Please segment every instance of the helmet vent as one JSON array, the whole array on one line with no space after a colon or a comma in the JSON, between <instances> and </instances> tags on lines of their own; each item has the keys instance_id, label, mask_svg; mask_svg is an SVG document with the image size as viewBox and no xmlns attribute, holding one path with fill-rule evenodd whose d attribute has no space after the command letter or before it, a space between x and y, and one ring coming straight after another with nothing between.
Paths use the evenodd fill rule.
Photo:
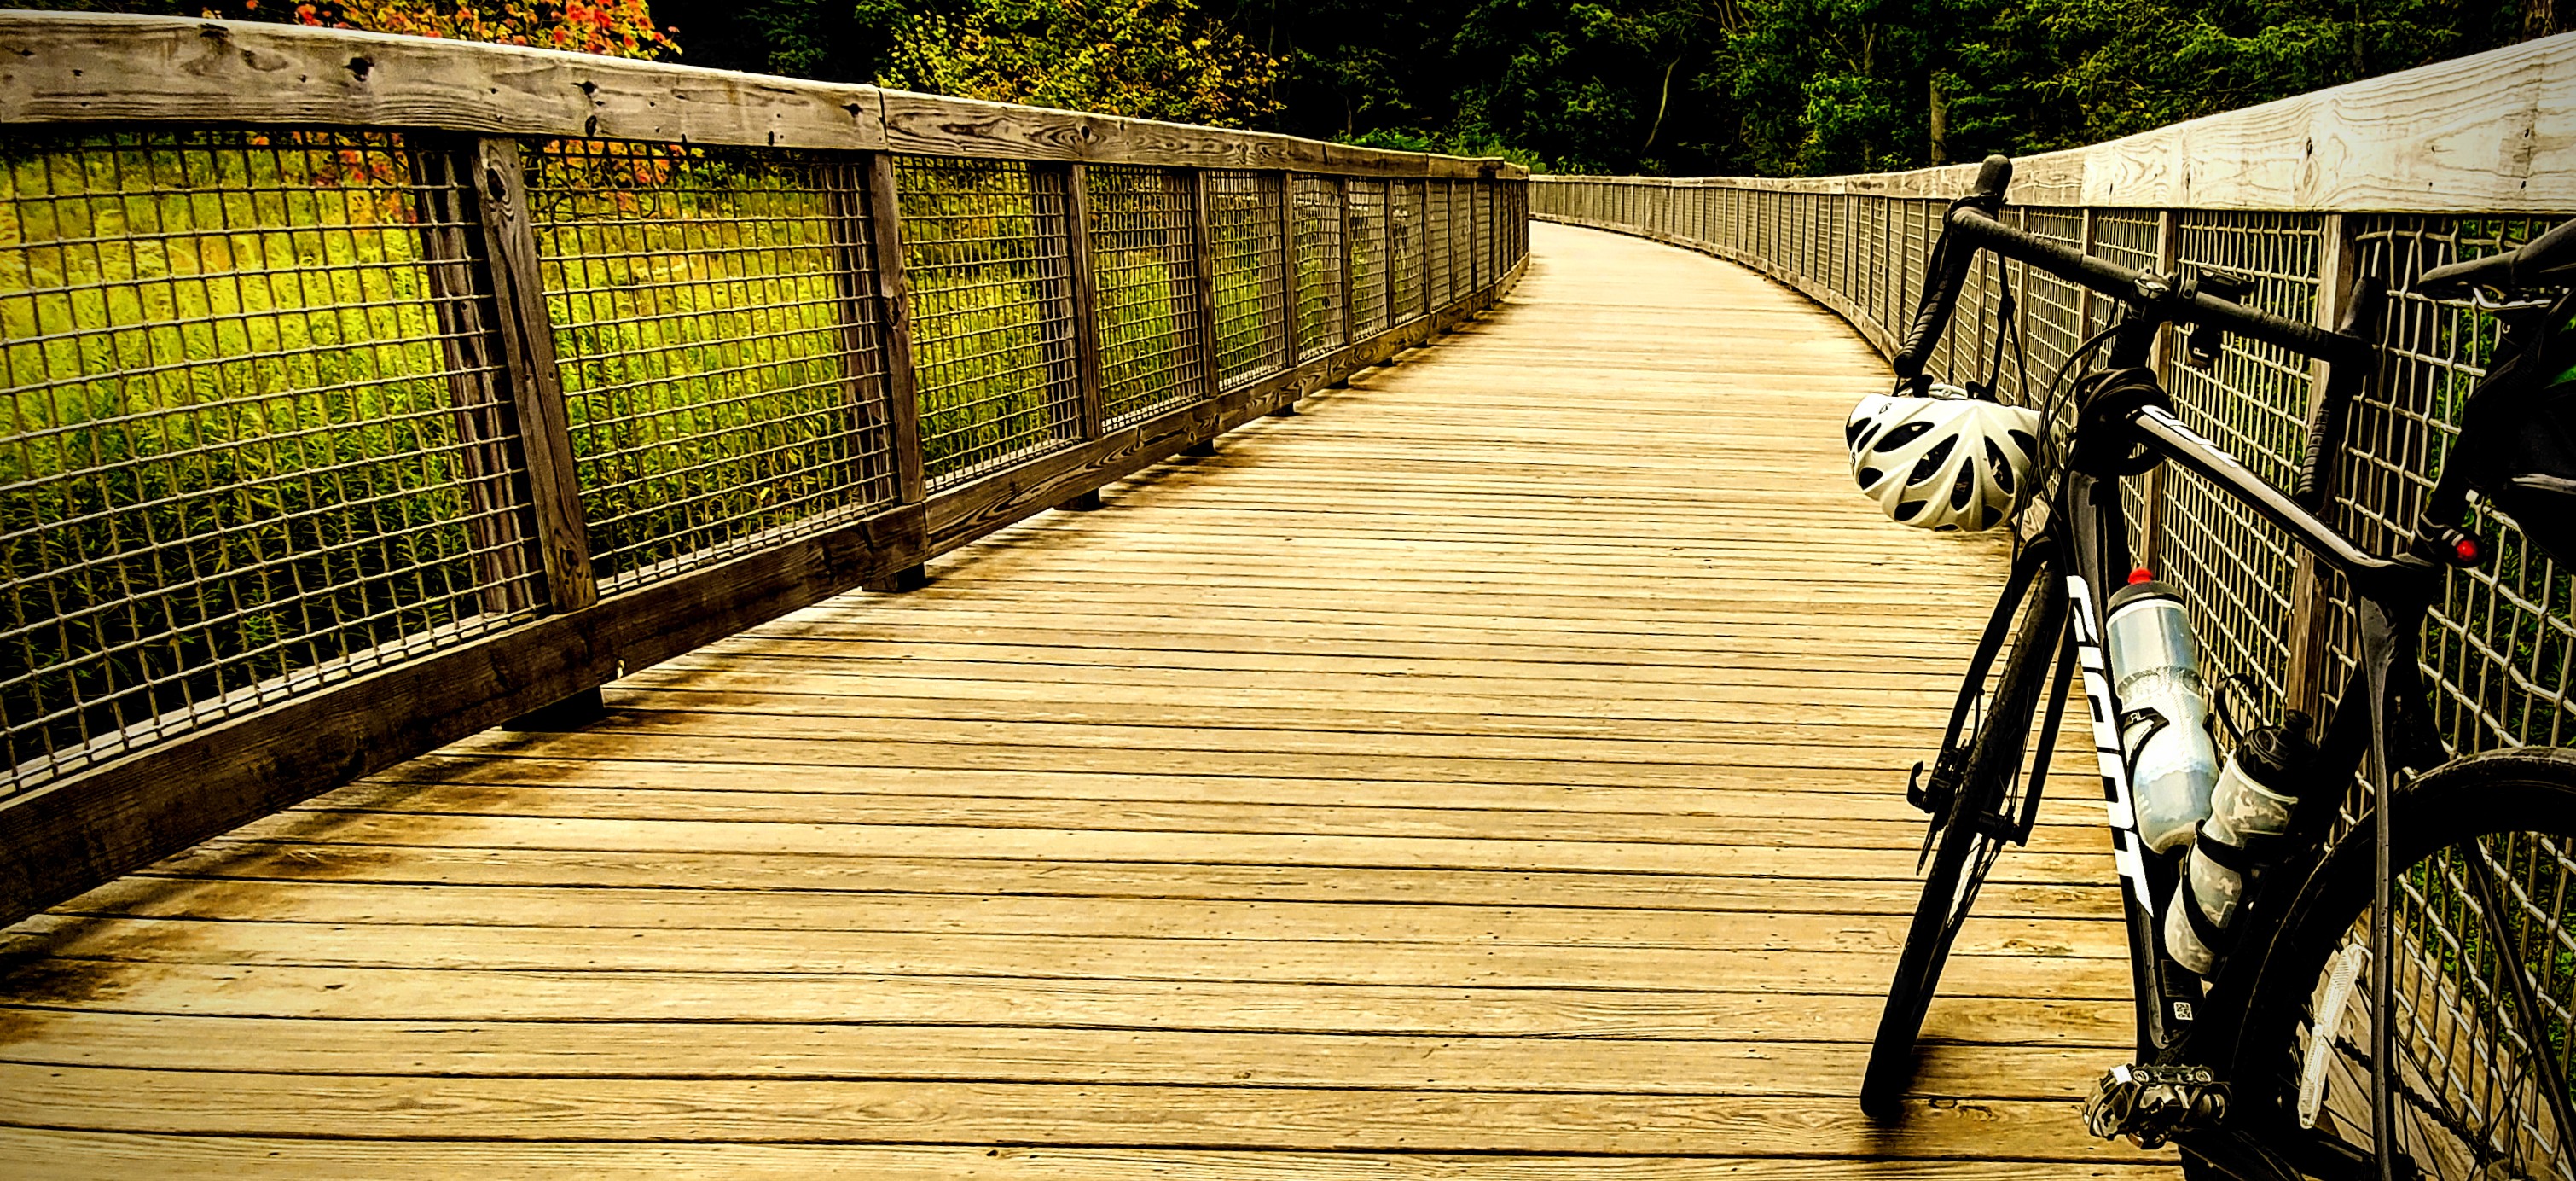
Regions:
<instances>
[{"instance_id":1,"label":"helmet vent","mask_svg":"<svg viewBox=\"0 0 2576 1181\"><path fill-rule=\"evenodd\" d=\"M1974 469L1972 465L1961 467L1950 497L1950 507L1955 510L1965 507L1975 492Z\"/></svg>"},{"instance_id":2,"label":"helmet vent","mask_svg":"<svg viewBox=\"0 0 2576 1181\"><path fill-rule=\"evenodd\" d=\"M1920 513L1928 502L1920 500L1902 502L1894 509L1893 517L1900 522L1909 520Z\"/></svg>"},{"instance_id":3,"label":"helmet vent","mask_svg":"<svg viewBox=\"0 0 2576 1181\"><path fill-rule=\"evenodd\" d=\"M1859 486L1864 490L1868 490L1878 483L1884 477L1884 473L1877 469L1864 467L1857 472L1856 476Z\"/></svg>"},{"instance_id":4,"label":"helmet vent","mask_svg":"<svg viewBox=\"0 0 2576 1181\"><path fill-rule=\"evenodd\" d=\"M2012 465L1997 444L1990 438L1984 441L1989 467L1993 480L2004 495L2009 496L2015 492L2015 478Z\"/></svg>"},{"instance_id":5,"label":"helmet vent","mask_svg":"<svg viewBox=\"0 0 2576 1181\"><path fill-rule=\"evenodd\" d=\"M1932 424L1921 421L1912 421L1901 424L1890 430L1870 448L1878 452L1892 451L1920 437L1932 429Z\"/></svg>"},{"instance_id":6,"label":"helmet vent","mask_svg":"<svg viewBox=\"0 0 2576 1181\"><path fill-rule=\"evenodd\" d=\"M1943 438L1929 449L1916 463L1907 482L1909 486L1922 483L1933 477L1956 448L1959 436L1951 435Z\"/></svg>"}]
</instances>

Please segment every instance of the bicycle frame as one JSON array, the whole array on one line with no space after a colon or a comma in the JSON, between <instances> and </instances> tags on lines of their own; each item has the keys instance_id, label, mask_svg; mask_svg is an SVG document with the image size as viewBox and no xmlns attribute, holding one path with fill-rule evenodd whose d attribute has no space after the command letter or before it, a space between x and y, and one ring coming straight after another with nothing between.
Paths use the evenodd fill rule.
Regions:
<instances>
[{"instance_id":1,"label":"bicycle frame","mask_svg":"<svg viewBox=\"0 0 2576 1181\"><path fill-rule=\"evenodd\" d=\"M2108 592L2124 584L2133 565L2128 528L2119 503L2119 478L2068 469L2049 514L2049 526L2028 545L2052 547L2070 604L2068 619L2094 740L2131 948L2140 1056L2151 1061L2181 1039L2205 1014L2202 980L2166 955L2156 926L2160 906L2171 898L2176 876L2171 860L2149 855L2140 839L2118 729L2120 711L2103 648ZM2346 578L2355 589L2361 620L2359 662L2326 726L2320 782L2347 782L2359 770L2376 792L2389 782L2391 708L2422 710L2420 699L2394 691L2410 684L2416 631L2442 569L2419 558L2381 559L2367 554L2160 407L2142 406L2123 416L2126 425L2159 462L2173 462L2210 480L2227 498L2252 508Z\"/></svg>"},{"instance_id":2,"label":"bicycle frame","mask_svg":"<svg viewBox=\"0 0 2576 1181\"><path fill-rule=\"evenodd\" d=\"M2028 543L2053 548L2069 601L2069 627L2092 726L2130 950L2141 1060L2161 1060L2210 1015L2222 1023L2217 1063L2193 1041L2181 1055L2231 1076L2242 1002L2263 957L2232 957L2211 988L2166 953L2156 922L2160 900L2172 900L2178 864L2145 851L2120 740L2120 710L2102 645L2107 597L2133 568L2119 479L2168 462L2193 472L2285 533L2348 582L2360 613L2360 653L2325 730L2317 784L2348 784L2359 770L2376 811L2393 787L2392 722L2421 735L2400 713L2425 709L2413 686L2416 632L2442 580L2442 566L2418 554L2377 558L2181 422L2145 367L2157 334L2172 321L2214 327L2329 361L2331 380L2300 487L2312 487L2325 450L2339 445L2331 412L2348 403L2375 351L2349 324L2340 334L2271 317L2202 290L2196 280L2142 276L1993 222L2002 182L1954 206L1946 225L1965 238L1963 254L1942 261L1934 277L1948 288L1928 292L1913 344L1898 356L1900 373L1917 377L1975 248L1986 248L2118 300L2106 373L2131 379L2087 383L2044 519ZM2391 1002L2391 826L2376 822L2369 985L2380 1012ZM2295 883L2325 854L2319 807L2310 807L2283 876ZM2248 904L2235 944L2269 947L2281 909ZM2372 1127L2396 1127L2390 1079L2372 1072ZM2253 1173L2281 1173L2261 1145L2217 1146ZM2372 1021L2372 1062L2391 1062L2391 1021ZM2376 1137L2380 1178L2394 1176L2386 1137ZM2430 515L2415 536L2444 539ZM2047 717L2043 730L2053 736L2059 717ZM2438 494L2427 514L2453 500ZM2032 780L2030 803L2044 786Z\"/></svg>"}]
</instances>

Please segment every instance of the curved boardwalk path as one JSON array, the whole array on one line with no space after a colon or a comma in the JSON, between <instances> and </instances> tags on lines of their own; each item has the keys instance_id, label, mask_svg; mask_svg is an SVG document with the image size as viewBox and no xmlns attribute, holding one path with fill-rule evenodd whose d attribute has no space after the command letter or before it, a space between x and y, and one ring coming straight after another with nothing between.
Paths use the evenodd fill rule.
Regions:
<instances>
[{"instance_id":1,"label":"curved boardwalk path","mask_svg":"<svg viewBox=\"0 0 2576 1181\"><path fill-rule=\"evenodd\" d=\"M2169 1176L2165 1160L2086 1139L2072 1101L2127 1040L2126 978L2097 815L2068 784L2032 848L2007 858L1933 1013L1920 1100L1900 1127L1872 1128L1851 1099L1908 907L1918 823L1900 796L1998 571L1996 546L1887 525L1844 485L1840 417L1884 369L1837 321L1742 269L1636 240L1541 225L1533 270L1509 305L1449 343L1114 491L1105 511L1049 514L938 565L927 590L834 601L614 686L609 718L575 734L484 736L237 833L15 929L0 990L0 1154L12 1176L771 1176L1256 1179Z\"/></svg>"}]
</instances>

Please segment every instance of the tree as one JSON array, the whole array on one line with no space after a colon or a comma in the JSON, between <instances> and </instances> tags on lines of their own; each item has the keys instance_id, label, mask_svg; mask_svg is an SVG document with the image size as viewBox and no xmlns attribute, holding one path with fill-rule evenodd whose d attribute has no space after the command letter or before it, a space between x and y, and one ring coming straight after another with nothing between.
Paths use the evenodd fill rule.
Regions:
<instances>
[{"instance_id":1,"label":"tree","mask_svg":"<svg viewBox=\"0 0 2576 1181\"><path fill-rule=\"evenodd\" d=\"M1683 74L1685 65L1706 66L1733 6L1700 0L1484 0L1466 13L1452 44L1456 57L1483 67L1460 72L1459 119L1463 128L1524 148L1565 168L1657 171L1678 155L1686 159L1693 125L1705 126L1695 94L1698 72ZM1684 108L1695 117L1674 118Z\"/></svg>"},{"instance_id":2,"label":"tree","mask_svg":"<svg viewBox=\"0 0 2576 1181\"><path fill-rule=\"evenodd\" d=\"M1227 126L1248 126L1274 109L1270 88L1278 64L1236 32L1199 14L1191 0L977 0L956 10L907 12L895 25L889 57L879 79L887 85L965 97Z\"/></svg>"}]
</instances>

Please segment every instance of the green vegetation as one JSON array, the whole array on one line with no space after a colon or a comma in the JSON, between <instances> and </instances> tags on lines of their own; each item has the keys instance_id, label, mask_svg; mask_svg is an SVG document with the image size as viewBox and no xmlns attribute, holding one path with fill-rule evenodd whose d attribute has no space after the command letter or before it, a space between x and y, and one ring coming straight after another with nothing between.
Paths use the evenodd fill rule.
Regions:
<instances>
[{"instance_id":1,"label":"green vegetation","mask_svg":"<svg viewBox=\"0 0 2576 1181\"><path fill-rule=\"evenodd\" d=\"M391 137L208 133L19 138L0 161L0 356L8 420L0 428L0 721L11 766L182 712L221 713L226 695L266 697L538 608L545 597L525 537L526 494L508 389L471 268L430 254L471 249L470 201ZM595 571L611 588L785 529L892 502L894 463L884 410L861 173L847 161L811 156L567 141L533 146L527 188ZM1064 173L1007 162L905 159L896 171L914 313L923 464L933 484L951 484L1076 437ZM1184 184L1159 170L1102 169L1094 195L1108 415L1128 418L1206 394ZM1245 372L1279 361L1264 325L1278 295L1263 223L1277 204L1251 173L1211 176L1221 194L1217 349Z\"/></svg>"},{"instance_id":2,"label":"green vegetation","mask_svg":"<svg viewBox=\"0 0 2576 1181\"><path fill-rule=\"evenodd\" d=\"M0 446L0 547L0 706L12 765L185 708L220 715L218 698L394 640L448 628L489 600L506 608L515 588L483 585L474 555L485 483L471 473L448 383L439 322L398 162L376 142L346 137L214 135L84 137L62 152L17 145L0 162L0 363L5 372L5 446Z\"/></svg>"},{"instance_id":3,"label":"green vegetation","mask_svg":"<svg viewBox=\"0 0 2576 1181\"><path fill-rule=\"evenodd\" d=\"M1202 350L1195 336L1180 329L1197 318L1194 267L1188 232L1190 194L1177 175L1155 169L1095 166L1087 174L1093 227L1091 238L1103 372L1102 413L1106 423L1123 424L1162 408L1206 395Z\"/></svg>"},{"instance_id":4,"label":"green vegetation","mask_svg":"<svg viewBox=\"0 0 2576 1181\"><path fill-rule=\"evenodd\" d=\"M528 187L539 243L596 572L606 581L849 505L892 501L886 438L874 415L852 398L844 369L845 271L855 256L836 240L831 205L814 162L778 154L636 151L600 144L560 144L539 157Z\"/></svg>"}]
</instances>

